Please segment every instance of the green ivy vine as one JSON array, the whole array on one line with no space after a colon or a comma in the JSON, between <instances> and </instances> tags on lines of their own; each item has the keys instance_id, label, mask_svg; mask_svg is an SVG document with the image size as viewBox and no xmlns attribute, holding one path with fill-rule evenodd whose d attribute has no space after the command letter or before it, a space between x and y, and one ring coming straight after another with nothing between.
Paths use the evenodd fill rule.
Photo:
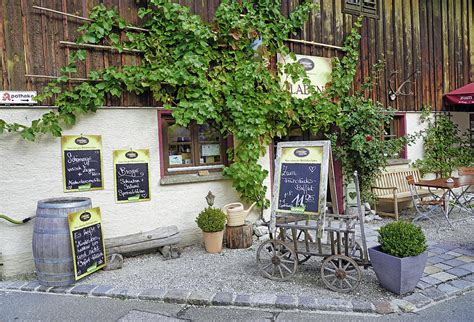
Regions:
<instances>
[{"instance_id":1,"label":"green ivy vine","mask_svg":"<svg viewBox=\"0 0 474 322\"><path fill-rule=\"evenodd\" d=\"M83 50L72 51L69 58L70 64L61 68L61 76L49 84L37 98L38 102L53 99L57 110L48 112L28 126L0 120L0 132L19 132L23 138L33 141L39 134L50 133L54 136L61 136L62 126L75 124L77 115L94 112L105 103L107 96L120 96L126 91L139 95L148 92L166 108L171 109L178 124L186 127L192 120L200 124L211 120L223 134L232 134L236 142L234 149L228 151L231 164L224 169L224 174L232 179L234 187L246 201L257 201L261 207L268 207L269 201L265 198L266 188L262 183L269 173L257 163L275 136L284 136L292 123L314 132L326 132L335 127L341 129L339 138L344 145L344 135L351 135L349 123L360 103L364 111L375 105L359 96L351 97L350 92L357 67L361 20L357 20L343 47L344 57L333 59L332 81L322 94L310 86L310 98L298 99L291 96L280 76L284 72L295 81L302 78L304 85L311 85L300 63L286 64L276 63L276 69L269 69L269 63L277 54L293 56L283 42L287 37L298 32L317 5L310 0L302 1L286 18L281 12L281 0L241 1L223 0L217 10L213 22L203 22L199 16L190 14L189 8L166 0L149 0L147 8L140 8L138 15L148 32L131 31L116 10L109 10L103 5L96 6L89 15L92 21L81 26L77 42L85 44L107 44L122 52L125 48L144 52L140 64L91 71L88 76L91 80L70 88L66 86L71 75L77 72L76 64L86 58L87 53ZM342 165L357 166L343 161L351 158L350 152L344 152ZM120 39L121 31L126 33L125 39ZM373 117L372 112L360 117ZM361 174L371 176L365 169ZM363 147L354 147L355 152Z\"/></svg>"}]
</instances>

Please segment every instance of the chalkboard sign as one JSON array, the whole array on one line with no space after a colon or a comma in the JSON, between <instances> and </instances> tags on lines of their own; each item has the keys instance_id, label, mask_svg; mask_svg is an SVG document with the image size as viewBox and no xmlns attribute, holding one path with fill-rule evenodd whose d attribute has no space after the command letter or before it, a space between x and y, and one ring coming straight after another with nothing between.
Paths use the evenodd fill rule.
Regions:
<instances>
[{"instance_id":1,"label":"chalkboard sign","mask_svg":"<svg viewBox=\"0 0 474 322\"><path fill-rule=\"evenodd\" d=\"M114 153L114 165L115 173L114 177L115 185L115 194L117 203L141 201L146 201L150 200L149 178L149 150L136 150L132 151L120 150L116 150Z\"/></svg>"},{"instance_id":2,"label":"chalkboard sign","mask_svg":"<svg viewBox=\"0 0 474 322\"><path fill-rule=\"evenodd\" d=\"M272 206L272 216L276 213L287 213L313 215L324 215L326 208L326 196L328 181L330 182L331 196L333 200L337 200L335 194L330 141L295 141L291 142L278 142L276 164L274 178L274 186ZM337 202L332 208L337 212Z\"/></svg>"},{"instance_id":3,"label":"chalkboard sign","mask_svg":"<svg viewBox=\"0 0 474 322\"><path fill-rule=\"evenodd\" d=\"M79 191L96 190L103 189L102 167L101 146L101 136L62 136L62 142L63 175L64 189L65 192Z\"/></svg>"},{"instance_id":4,"label":"chalkboard sign","mask_svg":"<svg viewBox=\"0 0 474 322\"><path fill-rule=\"evenodd\" d=\"M70 230L70 234L73 256L75 275L75 279L77 280L94 272L106 265L106 256L102 228L100 209L98 207L90 209L84 210L74 213L68 214L68 219Z\"/></svg>"},{"instance_id":5,"label":"chalkboard sign","mask_svg":"<svg viewBox=\"0 0 474 322\"><path fill-rule=\"evenodd\" d=\"M282 163L281 166L279 191L278 202L278 209L281 210L296 212L319 213L319 201L321 177L321 164L313 163Z\"/></svg>"}]
</instances>

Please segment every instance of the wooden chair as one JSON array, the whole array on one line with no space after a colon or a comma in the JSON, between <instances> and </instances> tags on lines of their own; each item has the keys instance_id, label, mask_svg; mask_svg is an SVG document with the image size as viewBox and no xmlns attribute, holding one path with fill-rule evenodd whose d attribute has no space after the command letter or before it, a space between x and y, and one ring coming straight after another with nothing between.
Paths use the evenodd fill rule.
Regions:
<instances>
[{"instance_id":1,"label":"wooden chair","mask_svg":"<svg viewBox=\"0 0 474 322\"><path fill-rule=\"evenodd\" d=\"M473 191L469 191L471 187L467 187L466 190L462 191L462 202L465 206L469 208L474 201L474 193L471 192ZM461 167L459 168L458 169L458 173L461 179L464 177L474 177L474 167Z\"/></svg>"},{"instance_id":2,"label":"wooden chair","mask_svg":"<svg viewBox=\"0 0 474 322\"><path fill-rule=\"evenodd\" d=\"M431 196L436 199L422 199L427 196L422 197L418 194L417 189L413 175L407 175L406 178L411 195L414 207L416 211L417 215L411 222L415 223L422 220L427 219L434 223L439 230L439 224L430 217L435 216L436 212L443 213L444 209L444 201L445 200L434 194Z\"/></svg>"}]
</instances>

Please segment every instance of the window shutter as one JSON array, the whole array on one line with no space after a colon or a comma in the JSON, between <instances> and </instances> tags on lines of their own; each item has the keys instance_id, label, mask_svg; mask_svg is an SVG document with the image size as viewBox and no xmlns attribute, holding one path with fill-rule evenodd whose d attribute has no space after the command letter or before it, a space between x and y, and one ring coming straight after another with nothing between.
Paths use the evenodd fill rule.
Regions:
<instances>
[{"instance_id":1,"label":"window shutter","mask_svg":"<svg viewBox=\"0 0 474 322\"><path fill-rule=\"evenodd\" d=\"M345 0L344 3L344 9L349 12L358 13L360 13L361 10L362 0Z\"/></svg>"},{"instance_id":2,"label":"window shutter","mask_svg":"<svg viewBox=\"0 0 474 322\"><path fill-rule=\"evenodd\" d=\"M362 0L362 4L361 8L362 13L366 13L372 15L377 15L377 0Z\"/></svg>"}]
</instances>

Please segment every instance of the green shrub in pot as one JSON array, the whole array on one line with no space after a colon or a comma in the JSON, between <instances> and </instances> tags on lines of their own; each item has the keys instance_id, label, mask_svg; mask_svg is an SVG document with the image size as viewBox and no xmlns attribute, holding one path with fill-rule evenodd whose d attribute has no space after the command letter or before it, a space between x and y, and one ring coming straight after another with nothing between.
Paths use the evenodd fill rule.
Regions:
<instances>
[{"instance_id":1,"label":"green shrub in pot","mask_svg":"<svg viewBox=\"0 0 474 322\"><path fill-rule=\"evenodd\" d=\"M208 207L201 211L197 217L196 222L198 226L203 232L203 238L205 247L207 252L212 253L218 253L222 251L223 235L227 216L221 209L212 207L214 203L215 197L210 190L205 198L208 205Z\"/></svg>"},{"instance_id":2,"label":"green shrub in pot","mask_svg":"<svg viewBox=\"0 0 474 322\"><path fill-rule=\"evenodd\" d=\"M196 222L199 228L204 232L219 232L224 230L226 221L226 216L224 212L219 208L207 207L199 213L198 217L196 218Z\"/></svg>"},{"instance_id":3,"label":"green shrub in pot","mask_svg":"<svg viewBox=\"0 0 474 322\"><path fill-rule=\"evenodd\" d=\"M380 283L383 287L397 294L403 294L413 290L422 276L427 260L427 245L425 236L421 228L409 222L401 221L396 221L388 224L380 228L378 241L380 245L375 247L369 248L370 261Z\"/></svg>"},{"instance_id":4,"label":"green shrub in pot","mask_svg":"<svg viewBox=\"0 0 474 322\"><path fill-rule=\"evenodd\" d=\"M427 248L426 240L425 236L420 227L405 221L397 221L388 224L380 228L378 240L381 246L381 250L385 253L397 257L404 257L417 256L425 252Z\"/></svg>"}]
</instances>

